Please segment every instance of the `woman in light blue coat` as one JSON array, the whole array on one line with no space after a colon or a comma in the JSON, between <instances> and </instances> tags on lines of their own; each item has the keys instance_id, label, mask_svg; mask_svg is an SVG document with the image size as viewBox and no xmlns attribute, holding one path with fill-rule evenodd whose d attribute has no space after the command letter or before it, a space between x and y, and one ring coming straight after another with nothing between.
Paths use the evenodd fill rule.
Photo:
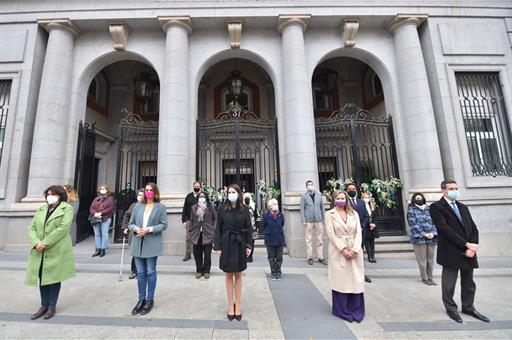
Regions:
<instances>
[{"instance_id":1,"label":"woman in light blue coat","mask_svg":"<svg viewBox=\"0 0 512 340\"><path fill-rule=\"evenodd\" d=\"M132 315L140 314L144 315L150 312L154 305L154 296L157 279L156 266L158 256L163 254L162 232L167 228L167 218L166 207L160 201L160 196L156 184L152 183L148 183L145 187L144 198L143 202L137 204L134 208L129 222L128 227L133 236L129 254L134 257L137 272L138 292L139 297L138 302L132 311Z\"/></svg>"}]
</instances>

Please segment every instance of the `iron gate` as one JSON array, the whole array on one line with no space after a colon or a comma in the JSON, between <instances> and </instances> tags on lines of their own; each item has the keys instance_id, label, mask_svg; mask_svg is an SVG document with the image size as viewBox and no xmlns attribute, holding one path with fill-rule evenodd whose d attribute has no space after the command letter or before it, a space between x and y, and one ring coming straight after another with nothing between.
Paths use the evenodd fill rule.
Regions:
<instances>
[{"instance_id":1,"label":"iron gate","mask_svg":"<svg viewBox=\"0 0 512 340\"><path fill-rule=\"evenodd\" d=\"M71 235L73 239L79 242L88 237L92 230L91 226L88 219L89 215L89 209L92 202L96 195L96 190L98 170L98 164L95 155L95 145L96 141L95 124L84 123L80 122L79 127L75 173L75 179L74 184L79 196L79 208L76 220L77 228L76 235Z\"/></svg>"},{"instance_id":2,"label":"iron gate","mask_svg":"<svg viewBox=\"0 0 512 340\"><path fill-rule=\"evenodd\" d=\"M217 190L236 182L237 172L239 175L240 181L239 185L248 192L255 193L256 203L259 210L263 209L256 184L259 179L270 185L280 188L278 147L277 140L277 119L259 119L253 112L243 112L239 118L235 118L231 114L223 113L215 120L197 120L196 178ZM238 123L238 135L236 132Z\"/></svg>"},{"instance_id":3,"label":"iron gate","mask_svg":"<svg viewBox=\"0 0 512 340\"><path fill-rule=\"evenodd\" d=\"M136 190L142 187L149 182L157 183L158 132L158 121L144 121L139 115L131 113L124 109L126 117L120 120L118 146L117 170L115 190L117 202L114 239L117 242L122 241L122 234L121 227L124 214L131 204L136 201Z\"/></svg>"},{"instance_id":4,"label":"iron gate","mask_svg":"<svg viewBox=\"0 0 512 340\"><path fill-rule=\"evenodd\" d=\"M367 111L361 109L354 104L348 103L341 109L335 112L328 118L316 119L315 123L319 177L321 190L326 189L326 182L332 178L339 178L343 179L352 178L358 187L363 183L370 183L373 178L386 179L393 177L399 178L391 117L383 118L375 117ZM399 191L394 198L398 203L396 208L379 207L375 214L380 233L384 235L404 235L405 229L401 192Z\"/></svg>"}]
</instances>

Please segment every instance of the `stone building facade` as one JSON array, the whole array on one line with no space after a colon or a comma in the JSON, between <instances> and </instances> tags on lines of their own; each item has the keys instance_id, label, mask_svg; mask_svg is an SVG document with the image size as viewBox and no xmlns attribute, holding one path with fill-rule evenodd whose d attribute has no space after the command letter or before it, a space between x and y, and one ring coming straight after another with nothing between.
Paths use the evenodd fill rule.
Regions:
<instances>
[{"instance_id":1,"label":"stone building facade","mask_svg":"<svg viewBox=\"0 0 512 340\"><path fill-rule=\"evenodd\" d=\"M27 245L26 228L42 199L42 191L53 183L89 183L89 188L105 182L116 187L119 195L128 182L134 187L156 179L169 215L169 227L164 235L166 254L184 254L184 232L180 222L182 202L198 176L214 187L225 186L236 166L249 191L254 191L257 179L279 186L286 223L287 243L291 256L305 256L304 233L299 214L299 199L309 178L322 188L326 175L351 175L353 161L371 162L371 171L377 172L376 156L391 162L404 185L400 197L402 220L409 195L420 190L432 201L440 197L439 184L444 177L458 180L462 201L469 205L480 231L483 255L512 255L512 135L512 5L506 0L430 1L308 1L302 0L250 1L205 1L201 0L73 2L48 1L43 3L3 0L0 16L0 231L0 249L24 249ZM392 133L380 141L392 148L385 156L360 155L340 158L340 149L331 154L321 147L319 122L344 108L357 107L370 119L392 117ZM253 121L242 119L238 140L241 154L235 160L232 146L236 143L234 130L211 137L203 144L198 142L228 109L233 98L228 85L236 71L245 84L239 99ZM122 119L127 124L125 109L139 115L139 125L151 132L122 137ZM87 159L79 152L85 140L82 124L95 125L92 153ZM130 140L144 140L147 148L137 161L127 146ZM140 96L136 81L140 75L154 87L149 97ZM346 137L323 133L333 143ZM136 169L133 176L123 176L133 165ZM218 145L228 145L224 157Z\"/></svg>"}]
</instances>

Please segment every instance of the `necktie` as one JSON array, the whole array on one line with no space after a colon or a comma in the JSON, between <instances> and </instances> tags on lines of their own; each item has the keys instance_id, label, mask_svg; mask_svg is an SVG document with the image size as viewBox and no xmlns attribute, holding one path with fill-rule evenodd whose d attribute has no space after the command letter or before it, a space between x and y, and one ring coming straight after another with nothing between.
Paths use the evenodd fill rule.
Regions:
<instances>
[{"instance_id":1,"label":"necktie","mask_svg":"<svg viewBox=\"0 0 512 340\"><path fill-rule=\"evenodd\" d=\"M352 200L353 206L356 207L357 207L357 202L355 198L353 199Z\"/></svg>"},{"instance_id":2,"label":"necktie","mask_svg":"<svg viewBox=\"0 0 512 340\"><path fill-rule=\"evenodd\" d=\"M457 206L455 201L453 201L449 204L451 204L452 208L454 211L456 215L460 222L462 222L462 218L460 212L458 208L458 206Z\"/></svg>"}]
</instances>

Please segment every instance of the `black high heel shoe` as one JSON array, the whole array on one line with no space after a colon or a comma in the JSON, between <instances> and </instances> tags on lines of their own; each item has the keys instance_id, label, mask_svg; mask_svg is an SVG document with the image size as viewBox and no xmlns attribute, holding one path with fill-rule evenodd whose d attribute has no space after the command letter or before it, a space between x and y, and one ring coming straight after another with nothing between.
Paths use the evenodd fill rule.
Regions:
<instances>
[{"instance_id":1,"label":"black high heel shoe","mask_svg":"<svg viewBox=\"0 0 512 340\"><path fill-rule=\"evenodd\" d=\"M235 314L234 317L237 321L241 321L242 317L242 316L241 312L239 315ZM236 311L236 304L234 307Z\"/></svg>"},{"instance_id":2,"label":"black high heel shoe","mask_svg":"<svg viewBox=\"0 0 512 340\"><path fill-rule=\"evenodd\" d=\"M227 313L227 318L230 322L231 321L236 317L234 316L236 315Z\"/></svg>"}]
</instances>

